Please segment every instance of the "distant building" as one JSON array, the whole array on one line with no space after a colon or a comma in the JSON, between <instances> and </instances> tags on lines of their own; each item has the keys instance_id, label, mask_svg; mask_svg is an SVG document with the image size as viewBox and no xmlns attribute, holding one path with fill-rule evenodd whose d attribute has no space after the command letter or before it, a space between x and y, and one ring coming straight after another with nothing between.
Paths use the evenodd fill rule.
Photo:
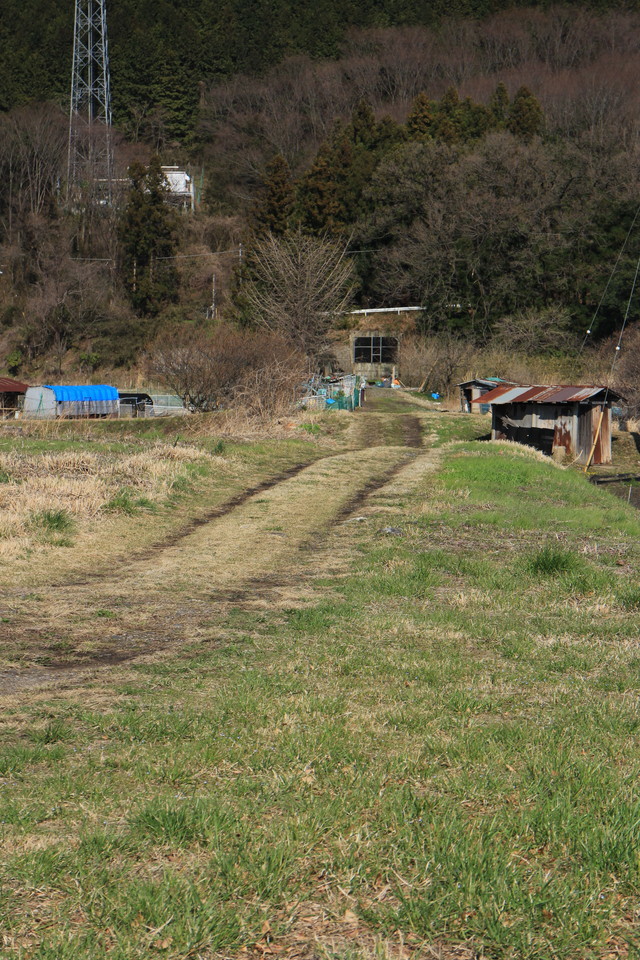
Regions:
<instances>
[{"instance_id":1,"label":"distant building","mask_svg":"<svg viewBox=\"0 0 640 960\"><path fill-rule=\"evenodd\" d=\"M345 316L346 329L334 331L332 349L340 369L370 380L376 380L391 376L394 372L402 378L402 341L405 336L416 333L416 317L422 311L421 307L357 309Z\"/></svg>"},{"instance_id":2,"label":"distant building","mask_svg":"<svg viewBox=\"0 0 640 960\"><path fill-rule=\"evenodd\" d=\"M145 392L126 390L119 390L119 416L132 418L150 416L153 408L153 401L150 395Z\"/></svg>"},{"instance_id":3,"label":"distant building","mask_svg":"<svg viewBox=\"0 0 640 960\"><path fill-rule=\"evenodd\" d=\"M503 384L473 400L473 404L486 403L491 404L492 420L492 439L516 441L536 448L547 454L560 454L581 463L587 463L590 456L593 464L611 464L611 408L613 403L623 399L618 393L604 386L555 386Z\"/></svg>"},{"instance_id":4,"label":"distant building","mask_svg":"<svg viewBox=\"0 0 640 960\"><path fill-rule=\"evenodd\" d=\"M186 210L194 212L196 204L195 186L193 178L188 172L176 166L162 166L161 169L168 187L168 191L167 202Z\"/></svg>"},{"instance_id":5,"label":"distant building","mask_svg":"<svg viewBox=\"0 0 640 960\"><path fill-rule=\"evenodd\" d=\"M16 412L20 407L23 398L28 388L28 384L6 377L0 377L0 418L14 417Z\"/></svg>"}]
</instances>

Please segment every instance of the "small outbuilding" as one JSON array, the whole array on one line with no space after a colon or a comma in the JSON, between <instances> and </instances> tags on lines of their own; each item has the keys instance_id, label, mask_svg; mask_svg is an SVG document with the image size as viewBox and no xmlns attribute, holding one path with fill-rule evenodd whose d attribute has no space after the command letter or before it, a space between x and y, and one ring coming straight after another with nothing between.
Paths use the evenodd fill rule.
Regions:
<instances>
[{"instance_id":1,"label":"small outbuilding","mask_svg":"<svg viewBox=\"0 0 640 960\"><path fill-rule=\"evenodd\" d=\"M460 391L460 405L461 411L466 413L477 412L472 409L471 404L475 401L479 400L485 394L502 384L513 383L497 377L481 378L478 377L458 384ZM480 409L484 413L489 412L489 408L484 409L484 402Z\"/></svg>"},{"instance_id":2,"label":"small outbuilding","mask_svg":"<svg viewBox=\"0 0 640 960\"><path fill-rule=\"evenodd\" d=\"M26 389L24 404L24 417L29 418L45 419L68 418L99 418L109 416L119 416L119 396L116 388L108 385L43 385Z\"/></svg>"},{"instance_id":3,"label":"small outbuilding","mask_svg":"<svg viewBox=\"0 0 640 960\"><path fill-rule=\"evenodd\" d=\"M604 464L611 463L611 408L614 402L624 399L617 392L605 386L542 386L502 384L471 402L491 404L492 420L492 439L516 441L536 448L548 454L559 453L582 463Z\"/></svg>"},{"instance_id":4,"label":"small outbuilding","mask_svg":"<svg viewBox=\"0 0 640 960\"><path fill-rule=\"evenodd\" d=\"M151 416L153 412L153 402L152 398L148 393L133 391L119 391L120 416L130 417L134 418L139 417Z\"/></svg>"},{"instance_id":5,"label":"small outbuilding","mask_svg":"<svg viewBox=\"0 0 640 960\"><path fill-rule=\"evenodd\" d=\"M14 417L28 388L28 385L19 381L10 378L0 377L0 418Z\"/></svg>"}]
</instances>

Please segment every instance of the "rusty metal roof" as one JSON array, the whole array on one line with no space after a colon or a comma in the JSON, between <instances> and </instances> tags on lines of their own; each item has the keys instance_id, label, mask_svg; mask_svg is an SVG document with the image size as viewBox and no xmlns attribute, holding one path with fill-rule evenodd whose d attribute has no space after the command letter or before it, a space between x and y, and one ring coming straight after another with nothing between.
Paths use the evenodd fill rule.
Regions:
<instances>
[{"instance_id":1,"label":"rusty metal roof","mask_svg":"<svg viewBox=\"0 0 640 960\"><path fill-rule=\"evenodd\" d=\"M0 393L25 393L28 388L28 385L13 379L0 376Z\"/></svg>"},{"instance_id":2,"label":"rusty metal roof","mask_svg":"<svg viewBox=\"0 0 640 960\"><path fill-rule=\"evenodd\" d=\"M606 394L607 399L616 400L624 399L620 394L610 388L603 386L592 386L578 385L574 386L560 385L553 386L535 385L502 385L486 393L480 398L470 401L474 403L492 404L523 403L551 403L555 404L576 403L582 403L596 398L601 394Z\"/></svg>"}]
</instances>

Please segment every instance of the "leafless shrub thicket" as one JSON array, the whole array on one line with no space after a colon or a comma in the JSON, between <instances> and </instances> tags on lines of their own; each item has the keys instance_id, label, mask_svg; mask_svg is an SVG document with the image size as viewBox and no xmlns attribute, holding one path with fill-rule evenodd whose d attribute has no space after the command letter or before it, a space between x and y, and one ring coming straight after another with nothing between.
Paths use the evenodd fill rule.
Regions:
<instances>
[{"instance_id":1,"label":"leafless shrub thicket","mask_svg":"<svg viewBox=\"0 0 640 960\"><path fill-rule=\"evenodd\" d=\"M442 334L437 336L406 338L402 344L402 379L406 386L420 387L446 395L450 393L453 385L461 378L473 352L471 344L451 335Z\"/></svg>"},{"instance_id":2,"label":"leafless shrub thicket","mask_svg":"<svg viewBox=\"0 0 640 960\"><path fill-rule=\"evenodd\" d=\"M212 328L203 328L187 331L180 329L170 336L163 336L149 351L147 362L148 372L178 395L194 410L207 411L238 406L251 413L270 415L292 405L296 389L306 373L306 358L290 344L277 334L239 330L228 324L220 324Z\"/></svg>"},{"instance_id":3,"label":"leafless shrub thicket","mask_svg":"<svg viewBox=\"0 0 640 960\"><path fill-rule=\"evenodd\" d=\"M560 344L562 351L570 352L578 349L579 339L572 328L573 319L567 310L560 308L533 309L529 308L515 315L503 317L495 326L494 341L496 345L516 353L533 354L546 354L558 352Z\"/></svg>"},{"instance_id":4,"label":"leafless shrub thicket","mask_svg":"<svg viewBox=\"0 0 640 960\"><path fill-rule=\"evenodd\" d=\"M237 406L246 416L258 418L262 420L290 413L300 393L300 386L310 373L308 359L302 353L290 352L281 356L273 356L269 362L249 370L240 382L234 393L234 401Z\"/></svg>"},{"instance_id":5,"label":"leafless shrub thicket","mask_svg":"<svg viewBox=\"0 0 640 960\"><path fill-rule=\"evenodd\" d=\"M537 352L526 347L515 349L496 340L484 348L473 348L468 343L454 337L437 335L428 337L405 338L402 345L402 379L407 386L420 387L455 399L455 384L477 376L498 376L517 383L609 383L613 345L564 355ZM626 395L634 390L640 411L640 362L634 375L631 371L632 362L640 353L640 330L628 344L629 374L621 363L615 386Z\"/></svg>"}]
</instances>

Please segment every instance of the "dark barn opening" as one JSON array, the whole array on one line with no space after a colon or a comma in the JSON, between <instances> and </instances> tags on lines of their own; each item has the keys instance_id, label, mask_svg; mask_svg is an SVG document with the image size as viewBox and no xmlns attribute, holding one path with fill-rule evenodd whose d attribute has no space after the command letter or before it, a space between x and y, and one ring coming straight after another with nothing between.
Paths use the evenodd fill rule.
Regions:
<instances>
[{"instance_id":1,"label":"dark barn opening","mask_svg":"<svg viewBox=\"0 0 640 960\"><path fill-rule=\"evenodd\" d=\"M354 363L376 364L383 363L393 364L397 363L398 353L398 339L394 337L372 336L359 336L354 338Z\"/></svg>"}]
</instances>

